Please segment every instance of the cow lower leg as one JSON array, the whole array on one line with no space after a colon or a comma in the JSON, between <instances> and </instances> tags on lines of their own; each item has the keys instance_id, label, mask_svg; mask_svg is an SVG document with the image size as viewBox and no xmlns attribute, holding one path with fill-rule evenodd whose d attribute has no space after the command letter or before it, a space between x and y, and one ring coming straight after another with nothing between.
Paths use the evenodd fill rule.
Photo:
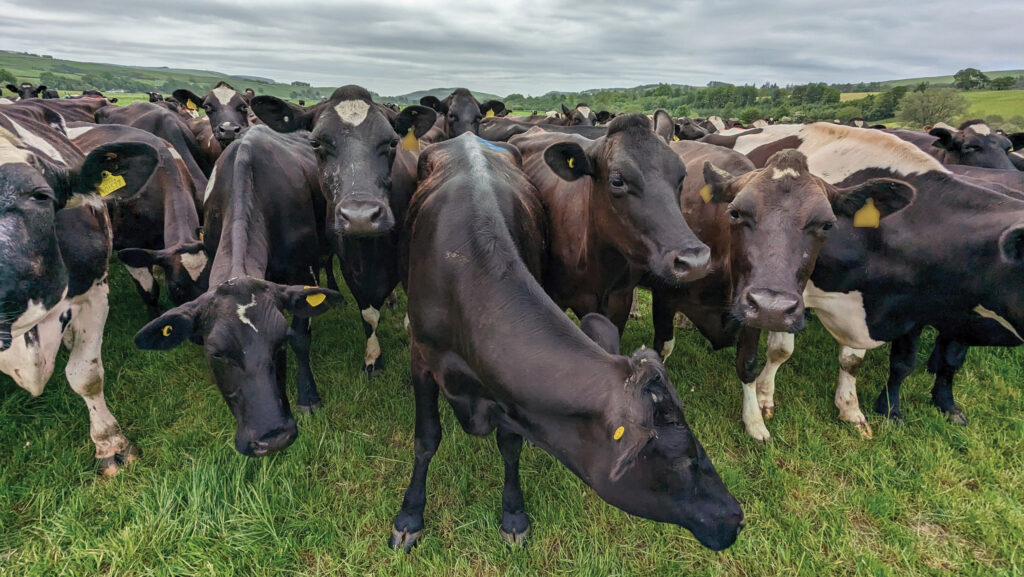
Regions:
<instances>
[{"instance_id":1,"label":"cow lower leg","mask_svg":"<svg viewBox=\"0 0 1024 577\"><path fill-rule=\"evenodd\" d=\"M328 288L337 291L339 288L334 270L333 255L329 254L324 259L324 269Z\"/></svg>"},{"instance_id":2,"label":"cow lower leg","mask_svg":"<svg viewBox=\"0 0 1024 577\"><path fill-rule=\"evenodd\" d=\"M525 502L520 483L519 466L519 460L523 444L522 436L508 431L502 427L498 427L496 433L497 444L504 463L504 483L502 495L502 517L500 532L504 540L512 546L523 544L529 532L529 519L525 511Z\"/></svg>"},{"instance_id":3,"label":"cow lower leg","mask_svg":"<svg viewBox=\"0 0 1024 577\"><path fill-rule=\"evenodd\" d=\"M65 340L70 352L65 372L69 385L86 403L90 420L90 436L96 447L95 457L98 468L104 476L115 476L123 466L135 460L139 451L122 433L116 420L106 405L103 391L104 371L101 355L104 328L109 309L107 300L108 286L104 283L90 289L80 307L74 311L68 329L71 333Z\"/></svg>"},{"instance_id":4,"label":"cow lower leg","mask_svg":"<svg viewBox=\"0 0 1024 577\"><path fill-rule=\"evenodd\" d=\"M839 411L840 420L852 423L864 439L870 439L874 436L872 430L859 406L859 402L856 387L856 373L862 363L866 353L866 349L856 349L842 345L839 356L840 370L835 396L835 404Z\"/></svg>"},{"instance_id":5,"label":"cow lower leg","mask_svg":"<svg viewBox=\"0 0 1024 577\"><path fill-rule=\"evenodd\" d=\"M673 313L672 307L669 305L667 297L656 290L652 290L652 318L654 329L654 347L659 353L663 361L666 361L673 351L675 342L674 334Z\"/></svg>"},{"instance_id":6,"label":"cow lower leg","mask_svg":"<svg viewBox=\"0 0 1024 577\"><path fill-rule=\"evenodd\" d=\"M888 380L884 390L880 392L875 404L875 409L877 413L885 416L889 419L898 421L903 420L900 405L900 391L902 384L908 375L912 373L916 364L916 356L920 335L920 329L893 341L890 356L890 370Z\"/></svg>"},{"instance_id":7,"label":"cow lower leg","mask_svg":"<svg viewBox=\"0 0 1024 577\"><path fill-rule=\"evenodd\" d=\"M743 389L742 418L748 435L760 442L765 442L770 439L770 434L766 427L758 404L755 380L757 359L757 352L761 330L749 327L742 329L737 346L736 367Z\"/></svg>"},{"instance_id":8,"label":"cow lower leg","mask_svg":"<svg viewBox=\"0 0 1024 577\"><path fill-rule=\"evenodd\" d=\"M636 320L642 319L642 313L639 307L639 288L634 288L633 295L631 305L629 313L629 318Z\"/></svg>"},{"instance_id":9,"label":"cow lower leg","mask_svg":"<svg viewBox=\"0 0 1024 577\"><path fill-rule=\"evenodd\" d=\"M769 334L767 341L766 364L756 380L756 395L759 408L764 419L771 419L774 415L774 403L775 381L778 369L790 358L794 350L795 336L791 333L773 333Z\"/></svg>"},{"instance_id":10,"label":"cow lower leg","mask_svg":"<svg viewBox=\"0 0 1024 577\"><path fill-rule=\"evenodd\" d=\"M401 548L407 552L416 544L424 528L423 516L426 502L426 480L430 462L438 447L442 436L442 432L438 407L438 386L432 375L423 367L418 370L414 360L413 375L413 382L416 412L415 435L415 456L412 477L404 497L401 509L394 519L390 544L393 549Z\"/></svg>"},{"instance_id":11,"label":"cow lower leg","mask_svg":"<svg viewBox=\"0 0 1024 577\"><path fill-rule=\"evenodd\" d=\"M371 380L380 374L383 369L383 362L380 345L376 332L379 324L380 315L380 311L371 306L362 310L361 314L363 321L364 330L367 340L364 358L364 371L367 376Z\"/></svg>"},{"instance_id":12,"label":"cow lower leg","mask_svg":"<svg viewBox=\"0 0 1024 577\"><path fill-rule=\"evenodd\" d=\"M297 384L298 406L299 410L307 414L312 414L320 408L322 404L311 369L309 359L311 343L311 321L297 316L293 318L290 342L296 356L298 376Z\"/></svg>"},{"instance_id":13,"label":"cow lower leg","mask_svg":"<svg viewBox=\"0 0 1024 577\"><path fill-rule=\"evenodd\" d=\"M946 415L951 424L966 425L968 421L961 408L955 403L953 393L953 382L956 374L964 364L969 347L950 339L944 337L940 334L936 341L935 348L929 362L929 371L934 373L936 377L932 392L933 404Z\"/></svg>"},{"instance_id":14,"label":"cow lower leg","mask_svg":"<svg viewBox=\"0 0 1024 577\"><path fill-rule=\"evenodd\" d=\"M159 295L160 291L159 286L156 282L151 267L144 268L138 267L131 267L125 266L132 278L138 293L147 307L147 311L150 320L157 318L161 313L159 302Z\"/></svg>"}]
</instances>

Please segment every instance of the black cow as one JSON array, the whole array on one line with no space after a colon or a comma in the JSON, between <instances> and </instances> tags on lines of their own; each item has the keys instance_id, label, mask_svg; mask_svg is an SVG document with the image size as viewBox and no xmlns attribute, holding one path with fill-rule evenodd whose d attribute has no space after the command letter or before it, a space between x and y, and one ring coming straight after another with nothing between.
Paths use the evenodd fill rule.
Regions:
<instances>
[{"instance_id":1,"label":"black cow","mask_svg":"<svg viewBox=\"0 0 1024 577\"><path fill-rule=\"evenodd\" d=\"M359 306L367 339L364 368L368 376L373 377L384 367L376 331L382 304L399 283L397 257L399 230L409 200L415 187L415 158L420 145L415 141L434 127L436 115L432 109L411 105L398 114L372 101L370 93L359 86L345 86L336 90L327 102L306 110L296 109L280 99L262 95L253 99L252 106L259 118L273 129L288 132L301 129L311 131L308 145L316 154L322 187L328 201L327 226L346 281Z\"/></svg>"},{"instance_id":2,"label":"black cow","mask_svg":"<svg viewBox=\"0 0 1024 577\"><path fill-rule=\"evenodd\" d=\"M239 93L225 82L220 82L203 98L186 89L174 90L173 95L176 100L184 104L186 109L191 110L202 108L209 119L214 135L224 148L240 136L252 124L249 109L249 97Z\"/></svg>"},{"instance_id":3,"label":"black cow","mask_svg":"<svg viewBox=\"0 0 1024 577\"><path fill-rule=\"evenodd\" d=\"M108 309L108 262L111 249L109 220L100 197L96 193L108 176L121 177L123 165L154 167L157 152L143 143L111 143L95 149L83 160L81 154L70 155L66 137L45 125L22 119L19 124L34 135L31 142L13 135L10 119L0 112L0 370L35 397L40 394L52 374L61 342L70 350L65 372L67 381L89 407L90 435L96 447L97 465L104 475L116 475L121 466L135 459L138 450L123 436L103 397L104 374L101 353L103 335ZM66 150L59 158L46 154L59 148Z\"/></svg>"},{"instance_id":4,"label":"black cow","mask_svg":"<svg viewBox=\"0 0 1024 577\"><path fill-rule=\"evenodd\" d=\"M505 467L500 532L509 543L520 544L530 528L519 480L519 456L524 438L553 455L611 504L631 514L687 527L705 546L718 550L731 546L743 524L743 513L686 423L680 401L661 361L647 348L628 357L617 355L617 328L592 317L586 324L610 351L591 341L545 294L535 279L541 273L544 238L543 209L519 167L516 152L467 135L425 149L419 160L420 183L409 210L403 244L410 329L412 379L416 403L415 461L411 480L392 528L391 547L410 550L424 529L427 469L442 437L437 394L443 392L465 432L476 435L495 433Z\"/></svg>"},{"instance_id":5,"label":"black cow","mask_svg":"<svg viewBox=\"0 0 1024 577\"><path fill-rule=\"evenodd\" d=\"M607 126L595 126L583 125L567 126L545 121L536 122L520 120L520 117L488 118L480 126L479 135L486 140L494 142L506 142L516 135L524 134L534 129L563 134L576 134L591 140L595 140L607 135Z\"/></svg>"},{"instance_id":6,"label":"black cow","mask_svg":"<svg viewBox=\"0 0 1024 577\"><path fill-rule=\"evenodd\" d=\"M298 433L285 392L286 360L285 345L290 343L298 361L298 404L301 411L314 412L321 404L309 363L311 332L310 317L321 314L341 298L337 292L313 286L318 276L322 229L316 216L325 210L307 134L281 135L265 127L254 127L227 149L218 161L204 208L204 241L208 254L215 254L210 273L210 290L194 301L178 307L147 324L134 338L138 348L163 350L175 347L190 338L201 342L214 379L236 420L235 449L244 456L261 457L290 445ZM293 313L290 331L283 313Z\"/></svg>"},{"instance_id":7,"label":"black cow","mask_svg":"<svg viewBox=\"0 0 1024 577\"><path fill-rule=\"evenodd\" d=\"M981 120L964 122L957 130L944 126L933 127L928 133L904 130L893 130L889 131L904 140L911 142L946 165L962 165L1001 169L1016 169L1009 156L1012 144L1009 138L993 130Z\"/></svg>"},{"instance_id":8,"label":"black cow","mask_svg":"<svg viewBox=\"0 0 1024 577\"><path fill-rule=\"evenodd\" d=\"M466 88L457 88L443 101L434 96L425 96L420 99L420 105L433 109L437 114L435 130L429 132L423 136L423 143L427 144L456 137L467 131L477 135L482 118L503 117L507 112L503 103L497 100L491 100L481 104Z\"/></svg>"},{"instance_id":9,"label":"black cow","mask_svg":"<svg viewBox=\"0 0 1024 577\"><path fill-rule=\"evenodd\" d=\"M7 84L6 88L10 91L18 95L18 99L26 100L40 98L42 94L47 91L47 87L44 85L36 86L30 83L24 82L19 85Z\"/></svg>"}]
</instances>

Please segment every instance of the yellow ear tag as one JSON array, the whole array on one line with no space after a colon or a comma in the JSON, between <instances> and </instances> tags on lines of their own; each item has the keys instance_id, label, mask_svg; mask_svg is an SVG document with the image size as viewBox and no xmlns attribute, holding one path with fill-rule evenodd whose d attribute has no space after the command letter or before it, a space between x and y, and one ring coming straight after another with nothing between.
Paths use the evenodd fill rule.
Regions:
<instances>
[{"instance_id":1,"label":"yellow ear tag","mask_svg":"<svg viewBox=\"0 0 1024 577\"><path fill-rule=\"evenodd\" d=\"M712 188L710 184L707 184L700 189L699 194L705 203L709 203L712 198Z\"/></svg>"},{"instance_id":2,"label":"yellow ear tag","mask_svg":"<svg viewBox=\"0 0 1024 577\"><path fill-rule=\"evenodd\" d=\"M189 110L197 110L197 107L195 103L190 99L188 99L186 103L186 108Z\"/></svg>"},{"instance_id":3,"label":"yellow ear tag","mask_svg":"<svg viewBox=\"0 0 1024 577\"><path fill-rule=\"evenodd\" d=\"M102 179L95 190L103 197L105 197L118 190L126 186L125 178L119 175L114 175L107 171L101 173Z\"/></svg>"},{"instance_id":4,"label":"yellow ear tag","mask_svg":"<svg viewBox=\"0 0 1024 577\"><path fill-rule=\"evenodd\" d=\"M162 333L164 337L169 337L173 330L173 328L171 325L167 325L162 328Z\"/></svg>"},{"instance_id":5,"label":"yellow ear tag","mask_svg":"<svg viewBox=\"0 0 1024 577\"><path fill-rule=\"evenodd\" d=\"M854 214L853 221L854 227L861 228L878 228L880 220L880 211L875 207L873 199L868 198L863 207Z\"/></svg>"},{"instance_id":6,"label":"yellow ear tag","mask_svg":"<svg viewBox=\"0 0 1024 577\"><path fill-rule=\"evenodd\" d=\"M204 232L200 232L199 235L199 240L200 242L204 242Z\"/></svg>"},{"instance_id":7,"label":"yellow ear tag","mask_svg":"<svg viewBox=\"0 0 1024 577\"><path fill-rule=\"evenodd\" d=\"M313 307L317 307L323 303L326 299L326 295L321 293L316 293L307 295L305 300L309 305ZM319 288L314 286L304 286L303 289L308 289Z\"/></svg>"},{"instance_id":8,"label":"yellow ear tag","mask_svg":"<svg viewBox=\"0 0 1024 577\"><path fill-rule=\"evenodd\" d=\"M493 109L489 109L485 115L485 117L489 118L495 116L494 110Z\"/></svg>"},{"instance_id":9,"label":"yellow ear tag","mask_svg":"<svg viewBox=\"0 0 1024 577\"><path fill-rule=\"evenodd\" d=\"M406 134L402 139L402 149L408 151L418 151L420 147L418 139L414 133L414 129L410 128Z\"/></svg>"},{"instance_id":10,"label":"yellow ear tag","mask_svg":"<svg viewBox=\"0 0 1024 577\"><path fill-rule=\"evenodd\" d=\"M679 139L678 135L673 134L673 141L680 141L680 137Z\"/></svg>"},{"instance_id":11,"label":"yellow ear tag","mask_svg":"<svg viewBox=\"0 0 1024 577\"><path fill-rule=\"evenodd\" d=\"M570 157L568 160L568 166L570 169L574 168L574 157Z\"/></svg>"},{"instance_id":12,"label":"yellow ear tag","mask_svg":"<svg viewBox=\"0 0 1024 577\"><path fill-rule=\"evenodd\" d=\"M620 440L623 436L625 431L623 426L619 426L615 431L613 435L613 439L616 441Z\"/></svg>"}]
</instances>

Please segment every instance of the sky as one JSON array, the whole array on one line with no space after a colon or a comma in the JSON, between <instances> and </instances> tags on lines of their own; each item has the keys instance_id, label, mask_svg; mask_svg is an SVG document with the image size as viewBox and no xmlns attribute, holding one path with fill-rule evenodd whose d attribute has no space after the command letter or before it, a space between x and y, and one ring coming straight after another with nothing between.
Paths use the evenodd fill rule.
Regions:
<instances>
[{"instance_id":1,"label":"sky","mask_svg":"<svg viewBox=\"0 0 1024 577\"><path fill-rule=\"evenodd\" d=\"M74 60L145 66L192 68L273 78L276 82L307 81L318 87L357 84L387 96L423 89L460 86L504 96L510 93L530 94L659 83L703 85L712 80L741 84L869 81L950 74L967 66L988 70L1024 68L1024 55L1019 44L1024 15L1024 0L829 0L579 1L506 0L499 2L456 0L324 1L208 0L38 0L34 2L0 0L0 48Z\"/></svg>"}]
</instances>

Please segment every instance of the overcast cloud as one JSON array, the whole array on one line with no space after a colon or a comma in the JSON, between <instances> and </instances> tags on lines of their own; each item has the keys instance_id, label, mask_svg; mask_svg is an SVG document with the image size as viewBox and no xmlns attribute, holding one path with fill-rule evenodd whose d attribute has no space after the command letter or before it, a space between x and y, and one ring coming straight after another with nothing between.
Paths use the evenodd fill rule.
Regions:
<instances>
[{"instance_id":1,"label":"overcast cloud","mask_svg":"<svg viewBox=\"0 0 1024 577\"><path fill-rule=\"evenodd\" d=\"M514 92L537 95L553 90L570 91L661 82L703 85L712 80L743 83L853 82L948 74L970 65L985 70L1024 68L1024 56L1019 47L1024 11L1023 0L845 0L840 8L818 0L739 1L681 0L668 2L507 0L495 3L463 0L427 1L268 2L263 0L167 0L151 3L144 0L43 0L30 7L26 3L0 0L0 48L38 53L66 59L134 65L191 68L268 77L282 83L301 79L323 87L356 83L388 96L426 88L461 86L502 95Z\"/></svg>"}]
</instances>

